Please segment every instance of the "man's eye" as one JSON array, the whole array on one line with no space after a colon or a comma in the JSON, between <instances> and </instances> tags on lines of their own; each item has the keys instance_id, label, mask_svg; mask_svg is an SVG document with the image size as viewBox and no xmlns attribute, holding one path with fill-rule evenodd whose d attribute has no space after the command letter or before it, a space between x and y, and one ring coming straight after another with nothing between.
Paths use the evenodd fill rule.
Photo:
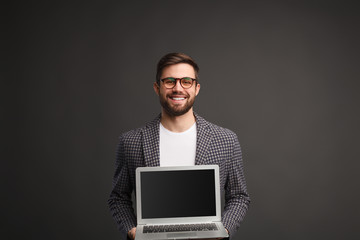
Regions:
<instances>
[{"instance_id":1,"label":"man's eye","mask_svg":"<svg viewBox=\"0 0 360 240\"><path fill-rule=\"evenodd\" d=\"M182 83L185 84L191 84L192 82L192 80L190 79L182 79Z\"/></svg>"},{"instance_id":2,"label":"man's eye","mask_svg":"<svg viewBox=\"0 0 360 240\"><path fill-rule=\"evenodd\" d=\"M174 80L170 79L166 79L164 82L168 84L170 83L170 84L174 82Z\"/></svg>"}]
</instances>

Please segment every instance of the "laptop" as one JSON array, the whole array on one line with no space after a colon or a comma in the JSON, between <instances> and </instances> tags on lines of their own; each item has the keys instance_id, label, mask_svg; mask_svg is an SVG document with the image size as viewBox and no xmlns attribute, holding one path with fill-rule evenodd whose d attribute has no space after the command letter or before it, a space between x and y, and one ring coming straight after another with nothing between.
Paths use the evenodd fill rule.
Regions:
<instances>
[{"instance_id":1,"label":"laptop","mask_svg":"<svg viewBox=\"0 0 360 240\"><path fill-rule=\"evenodd\" d=\"M141 167L136 169L136 195L137 221L136 240L169 239L191 239L222 238L229 237L221 221L221 201L220 192L219 169L218 165L197 165L195 166L167 167Z\"/></svg>"}]
</instances>

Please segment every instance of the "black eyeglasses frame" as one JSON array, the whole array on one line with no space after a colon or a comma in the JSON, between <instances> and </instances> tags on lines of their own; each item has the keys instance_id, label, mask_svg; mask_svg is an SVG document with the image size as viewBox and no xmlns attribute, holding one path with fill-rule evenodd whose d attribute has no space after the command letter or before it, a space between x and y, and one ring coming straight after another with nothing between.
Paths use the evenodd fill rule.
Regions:
<instances>
[{"instance_id":1,"label":"black eyeglasses frame","mask_svg":"<svg viewBox=\"0 0 360 240\"><path fill-rule=\"evenodd\" d=\"M166 87L164 88L170 89L174 88L176 86L178 79L182 88L187 89L191 88L194 84L194 82L197 82L197 79L195 78L188 77L178 78L168 77L166 78L160 79L160 82L161 80L164 84L164 81L168 79L173 81L175 82L174 86L169 88L164 85ZM182 83L182 80L188 80L191 79L192 81L192 82L191 86L187 87L184 87Z\"/></svg>"}]
</instances>

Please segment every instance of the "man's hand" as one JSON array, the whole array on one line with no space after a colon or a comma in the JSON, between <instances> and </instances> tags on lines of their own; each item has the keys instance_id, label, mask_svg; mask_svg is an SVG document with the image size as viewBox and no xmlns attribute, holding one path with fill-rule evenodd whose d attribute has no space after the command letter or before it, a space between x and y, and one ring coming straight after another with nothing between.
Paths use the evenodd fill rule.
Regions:
<instances>
[{"instance_id":1,"label":"man's hand","mask_svg":"<svg viewBox=\"0 0 360 240\"><path fill-rule=\"evenodd\" d=\"M135 239L136 231L136 227L132 228L128 233L128 237L133 240Z\"/></svg>"}]
</instances>

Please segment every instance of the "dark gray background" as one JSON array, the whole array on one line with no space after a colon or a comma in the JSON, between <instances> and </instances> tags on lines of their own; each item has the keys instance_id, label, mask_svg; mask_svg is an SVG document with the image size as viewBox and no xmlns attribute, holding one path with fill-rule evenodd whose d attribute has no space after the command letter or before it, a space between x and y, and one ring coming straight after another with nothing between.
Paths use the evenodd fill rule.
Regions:
<instances>
[{"instance_id":1,"label":"dark gray background","mask_svg":"<svg viewBox=\"0 0 360 240\"><path fill-rule=\"evenodd\" d=\"M134 1L35 2L29 1L21 4L16 2L11 6L2 5L3 30L1 88L3 108L2 121L2 162L1 173L4 192L1 196L2 235L9 239L119 239L119 234L108 210L107 199L111 189L117 138L120 133L143 125L160 113L158 100L152 88L157 60L166 53L177 51L191 55L200 65L201 90L194 109L209 121L231 129L237 133L242 146L249 193L252 198L251 207L235 239L359 239L359 115L359 39L359 10L354 2L344 1Z\"/></svg>"}]
</instances>

